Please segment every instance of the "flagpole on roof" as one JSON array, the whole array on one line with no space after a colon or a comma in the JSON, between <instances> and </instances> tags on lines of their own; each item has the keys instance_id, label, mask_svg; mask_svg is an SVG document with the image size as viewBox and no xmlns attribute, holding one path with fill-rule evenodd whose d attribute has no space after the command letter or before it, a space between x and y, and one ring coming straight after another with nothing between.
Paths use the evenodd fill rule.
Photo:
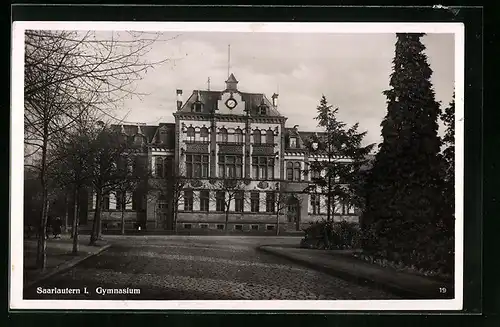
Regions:
<instances>
[{"instance_id":1,"label":"flagpole on roof","mask_svg":"<svg viewBox=\"0 0 500 327\"><path fill-rule=\"evenodd\" d=\"M228 44L228 65L227 70L228 68L227 76L229 79L230 73L230 44Z\"/></svg>"}]
</instances>

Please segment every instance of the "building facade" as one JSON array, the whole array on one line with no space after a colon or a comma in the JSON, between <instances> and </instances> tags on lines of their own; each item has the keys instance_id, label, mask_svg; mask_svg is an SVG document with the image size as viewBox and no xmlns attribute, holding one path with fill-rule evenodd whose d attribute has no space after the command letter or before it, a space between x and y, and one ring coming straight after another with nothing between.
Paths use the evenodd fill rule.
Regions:
<instances>
[{"instance_id":1,"label":"building facade","mask_svg":"<svg viewBox=\"0 0 500 327\"><path fill-rule=\"evenodd\" d=\"M120 228L122 214L127 229L140 227L149 230L222 230L248 232L257 231L298 231L308 226L312 222L326 218L326 196L306 191L311 184L310 177L306 172L310 161L326 159L307 150L306 141L313 136L312 132L299 131L298 126L286 127L287 118L278 111L278 94L273 94L270 99L263 94L240 91L235 77L232 73L226 82L226 88L220 91L194 90L184 102L182 90L177 90L177 110L173 115L176 123L161 123L157 126L135 125L115 125L128 141L135 155L134 168L144 174L143 182L135 191L124 194L109 192L103 201L102 218L104 230ZM333 220L359 221L357 210L347 204L334 202ZM92 222L95 209L95 195L90 195L88 221ZM338 158L336 160L348 162L348 159Z\"/></svg>"}]
</instances>

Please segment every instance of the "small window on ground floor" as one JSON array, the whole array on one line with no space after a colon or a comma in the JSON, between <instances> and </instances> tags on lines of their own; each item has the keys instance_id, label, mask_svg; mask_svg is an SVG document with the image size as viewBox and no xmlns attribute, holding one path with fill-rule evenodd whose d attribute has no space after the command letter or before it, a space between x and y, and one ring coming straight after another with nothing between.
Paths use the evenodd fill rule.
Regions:
<instances>
[{"instance_id":1,"label":"small window on ground floor","mask_svg":"<svg viewBox=\"0 0 500 327\"><path fill-rule=\"evenodd\" d=\"M185 224L183 225L184 229L191 229L192 225L190 224Z\"/></svg>"},{"instance_id":2,"label":"small window on ground floor","mask_svg":"<svg viewBox=\"0 0 500 327\"><path fill-rule=\"evenodd\" d=\"M275 228L275 226L273 225L266 225L266 229L269 230L274 230Z\"/></svg>"},{"instance_id":3,"label":"small window on ground floor","mask_svg":"<svg viewBox=\"0 0 500 327\"><path fill-rule=\"evenodd\" d=\"M200 224L200 228L203 229L207 229L208 228L208 224Z\"/></svg>"},{"instance_id":4,"label":"small window on ground floor","mask_svg":"<svg viewBox=\"0 0 500 327\"><path fill-rule=\"evenodd\" d=\"M224 225L222 224L218 224L217 227L218 230L224 230Z\"/></svg>"},{"instance_id":5,"label":"small window on ground floor","mask_svg":"<svg viewBox=\"0 0 500 327\"><path fill-rule=\"evenodd\" d=\"M242 225L236 225L234 226L235 230L242 230L242 228L243 230Z\"/></svg>"},{"instance_id":6,"label":"small window on ground floor","mask_svg":"<svg viewBox=\"0 0 500 327\"><path fill-rule=\"evenodd\" d=\"M251 225L251 229L254 230L258 230L259 229L259 225Z\"/></svg>"}]
</instances>

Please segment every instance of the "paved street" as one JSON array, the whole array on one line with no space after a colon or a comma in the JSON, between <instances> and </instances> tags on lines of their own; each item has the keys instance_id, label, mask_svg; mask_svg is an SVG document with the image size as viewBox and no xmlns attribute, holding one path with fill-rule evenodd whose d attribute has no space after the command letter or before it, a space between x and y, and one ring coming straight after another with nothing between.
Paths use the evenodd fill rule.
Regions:
<instances>
[{"instance_id":1,"label":"paved street","mask_svg":"<svg viewBox=\"0 0 500 327\"><path fill-rule=\"evenodd\" d=\"M25 299L99 299L108 300L127 299L132 300L147 299L170 300L219 300L242 299L258 300L275 299L303 300L312 299L395 299L394 295L378 290L360 286L292 263L286 260L256 250L257 245L288 244L297 244L301 238L283 237L279 238L226 236L105 236L113 245L110 249L81 263L70 270L44 281L25 291ZM82 290L81 294L38 294L37 287L49 290L55 288L76 288ZM139 289L141 294L98 294L101 289ZM90 294L82 294L85 286Z\"/></svg>"}]
</instances>

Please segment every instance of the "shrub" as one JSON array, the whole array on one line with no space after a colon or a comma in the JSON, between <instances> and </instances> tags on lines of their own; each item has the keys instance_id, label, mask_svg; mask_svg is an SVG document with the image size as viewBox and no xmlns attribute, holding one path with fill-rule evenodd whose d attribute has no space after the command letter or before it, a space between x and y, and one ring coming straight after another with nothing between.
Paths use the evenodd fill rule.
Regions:
<instances>
[{"instance_id":1,"label":"shrub","mask_svg":"<svg viewBox=\"0 0 500 327\"><path fill-rule=\"evenodd\" d=\"M329 249L352 249L360 247L361 236L358 224L344 221L340 222L328 222L323 220L318 222L312 223L308 228L304 230L305 236L301 242L301 246L306 248Z\"/></svg>"},{"instance_id":2,"label":"shrub","mask_svg":"<svg viewBox=\"0 0 500 327\"><path fill-rule=\"evenodd\" d=\"M363 230L362 236L363 250L364 255L376 260L387 260L393 264L424 271L433 275L440 276L452 276L454 269L454 239L453 234L445 231L440 228L439 224L419 224L412 222L407 222L386 220L380 220L376 223Z\"/></svg>"}]
</instances>

